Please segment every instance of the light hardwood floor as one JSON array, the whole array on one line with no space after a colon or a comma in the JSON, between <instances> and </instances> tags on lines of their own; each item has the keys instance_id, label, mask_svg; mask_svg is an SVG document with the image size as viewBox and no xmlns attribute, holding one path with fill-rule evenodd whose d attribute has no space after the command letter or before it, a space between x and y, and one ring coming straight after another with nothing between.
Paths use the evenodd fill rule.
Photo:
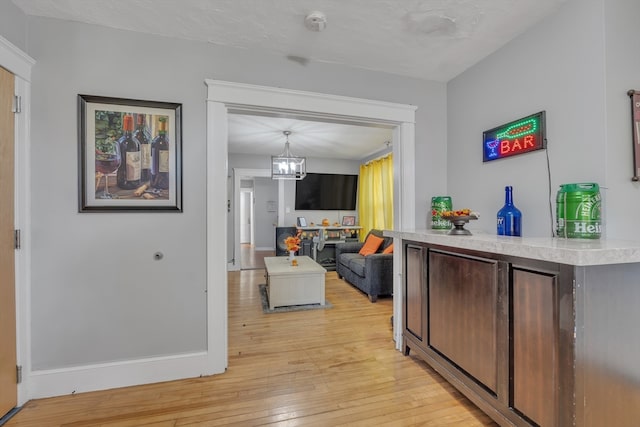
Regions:
<instances>
[{"instance_id":1,"label":"light hardwood floor","mask_svg":"<svg viewBox=\"0 0 640 427\"><path fill-rule=\"evenodd\" d=\"M336 277L335 271L327 273L326 292L332 309L270 314L262 314L258 284L263 282L263 269L229 273L229 369L222 375L30 401L6 426L10 427L43 426L141 426L154 427L177 426L368 426L497 426L418 358L404 356L394 349L390 319L392 312L392 298L381 298L373 305L366 296Z\"/></svg>"},{"instance_id":2,"label":"light hardwood floor","mask_svg":"<svg viewBox=\"0 0 640 427\"><path fill-rule=\"evenodd\" d=\"M241 244L241 270L258 269L265 269L264 257L270 257L275 256L275 250L264 250L256 251L253 245L249 244Z\"/></svg>"}]
</instances>

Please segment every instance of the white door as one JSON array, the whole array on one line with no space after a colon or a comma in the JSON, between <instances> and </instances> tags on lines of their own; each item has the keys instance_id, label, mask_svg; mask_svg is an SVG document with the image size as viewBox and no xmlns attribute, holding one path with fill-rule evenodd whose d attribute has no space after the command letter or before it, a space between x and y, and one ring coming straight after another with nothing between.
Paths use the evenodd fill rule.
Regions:
<instances>
[{"instance_id":1,"label":"white door","mask_svg":"<svg viewBox=\"0 0 640 427\"><path fill-rule=\"evenodd\" d=\"M252 235L251 231L252 225L252 210L253 193L250 191L241 191L240 208L240 243L252 243Z\"/></svg>"}]
</instances>

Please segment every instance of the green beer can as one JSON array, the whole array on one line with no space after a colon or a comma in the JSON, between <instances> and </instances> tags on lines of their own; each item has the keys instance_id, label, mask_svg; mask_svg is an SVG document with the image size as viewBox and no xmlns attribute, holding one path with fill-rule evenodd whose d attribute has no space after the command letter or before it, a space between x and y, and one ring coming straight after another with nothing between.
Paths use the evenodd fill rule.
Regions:
<instances>
[{"instance_id":1,"label":"green beer can","mask_svg":"<svg viewBox=\"0 0 640 427\"><path fill-rule=\"evenodd\" d=\"M556 201L556 230L558 237L571 238L596 239L600 238L601 234L601 197L598 184L594 183L577 183L575 184L562 184L557 194Z\"/></svg>"},{"instance_id":2,"label":"green beer can","mask_svg":"<svg viewBox=\"0 0 640 427\"><path fill-rule=\"evenodd\" d=\"M431 198L431 228L438 230L447 230L451 229L452 225L450 221L442 218L442 212L452 210L452 200L450 196L436 196Z\"/></svg>"}]
</instances>

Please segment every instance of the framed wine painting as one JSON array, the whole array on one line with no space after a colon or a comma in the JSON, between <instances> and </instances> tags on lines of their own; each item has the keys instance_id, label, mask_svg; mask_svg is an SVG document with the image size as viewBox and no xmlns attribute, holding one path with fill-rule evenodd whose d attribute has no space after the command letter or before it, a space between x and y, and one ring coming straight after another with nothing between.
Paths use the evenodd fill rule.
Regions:
<instances>
[{"instance_id":1,"label":"framed wine painting","mask_svg":"<svg viewBox=\"0 0 640 427\"><path fill-rule=\"evenodd\" d=\"M141 211L146 212L167 211L182 212L181 108L181 104L164 102L136 100L85 95L78 95L79 129L79 212L120 212Z\"/></svg>"}]
</instances>

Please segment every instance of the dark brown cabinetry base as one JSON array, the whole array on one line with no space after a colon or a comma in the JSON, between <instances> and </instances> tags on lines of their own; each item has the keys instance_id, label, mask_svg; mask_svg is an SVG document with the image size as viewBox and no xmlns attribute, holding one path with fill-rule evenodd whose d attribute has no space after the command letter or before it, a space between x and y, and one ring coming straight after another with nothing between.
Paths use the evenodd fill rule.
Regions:
<instances>
[{"instance_id":1,"label":"dark brown cabinetry base","mask_svg":"<svg viewBox=\"0 0 640 427\"><path fill-rule=\"evenodd\" d=\"M498 423L507 426L575 426L574 377L574 335L573 268L569 266L414 242L405 242L404 249L405 270L404 315L405 329L403 335L406 355L412 351L423 359Z\"/></svg>"},{"instance_id":2,"label":"dark brown cabinetry base","mask_svg":"<svg viewBox=\"0 0 640 427\"><path fill-rule=\"evenodd\" d=\"M433 251L429 251L428 260L429 271L428 278L428 318L429 346L450 360L493 393L497 393L498 373L497 341L498 335L497 329L500 323L498 302L498 262L491 260L477 259Z\"/></svg>"},{"instance_id":3,"label":"dark brown cabinetry base","mask_svg":"<svg viewBox=\"0 0 640 427\"><path fill-rule=\"evenodd\" d=\"M410 334L417 339L421 341L423 337L426 297L424 293L427 289L423 286L425 266L424 262L425 252L424 247L413 245L406 245L406 275L407 279L405 293L405 307L404 311L405 315L404 323L405 327L405 332Z\"/></svg>"}]
</instances>

